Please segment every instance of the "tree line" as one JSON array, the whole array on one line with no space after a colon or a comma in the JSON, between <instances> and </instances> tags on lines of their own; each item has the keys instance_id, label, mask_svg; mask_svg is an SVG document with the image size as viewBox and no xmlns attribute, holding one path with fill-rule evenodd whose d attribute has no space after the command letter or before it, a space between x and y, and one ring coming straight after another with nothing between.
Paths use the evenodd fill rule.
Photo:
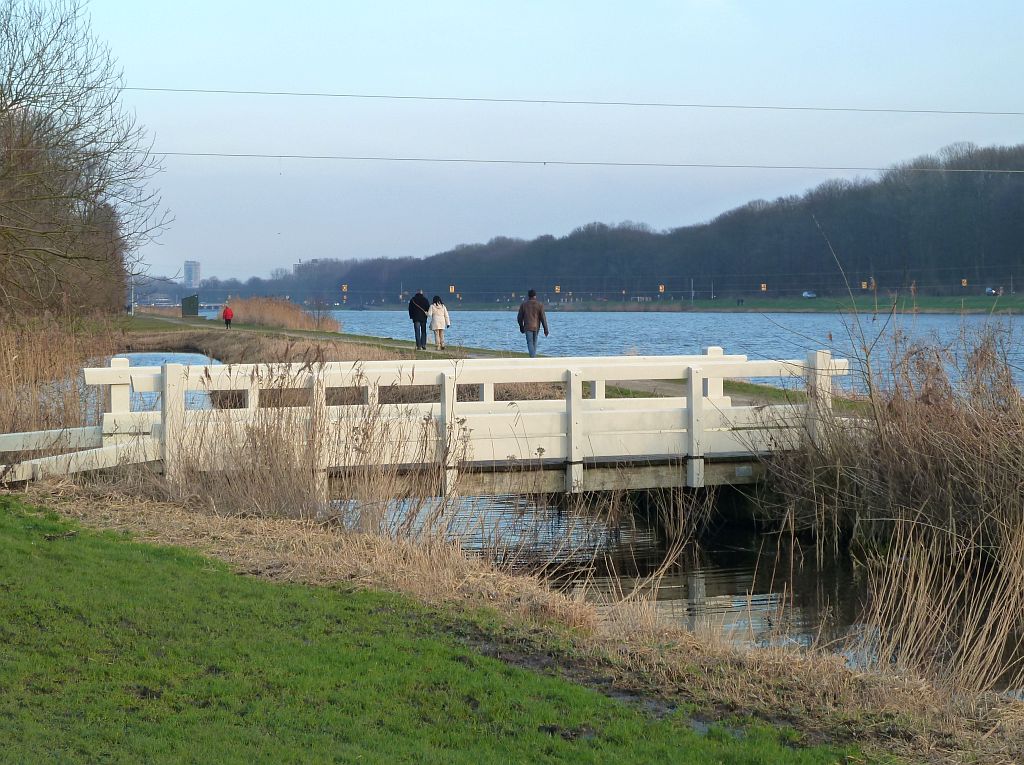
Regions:
<instances>
[{"instance_id":1,"label":"tree line","mask_svg":"<svg viewBox=\"0 0 1024 765\"><path fill-rule=\"evenodd\" d=\"M828 181L800 195L753 201L704 223L657 232L641 224L588 224L563 237L541 236L531 241L500 237L483 244L464 245L426 258L309 261L270 279L206 280L203 294L213 300L238 294L285 295L300 301L387 304L399 303L417 288L446 293L450 284L464 301L492 303L512 302L531 286L552 298L556 284L561 296L611 300L660 295L659 299L726 297L760 294L786 296L814 290L819 296L869 288L882 293L957 294L1020 284L1024 225L1024 145L981 148L971 144L957 144L893 167L870 179Z\"/></svg>"}]
</instances>

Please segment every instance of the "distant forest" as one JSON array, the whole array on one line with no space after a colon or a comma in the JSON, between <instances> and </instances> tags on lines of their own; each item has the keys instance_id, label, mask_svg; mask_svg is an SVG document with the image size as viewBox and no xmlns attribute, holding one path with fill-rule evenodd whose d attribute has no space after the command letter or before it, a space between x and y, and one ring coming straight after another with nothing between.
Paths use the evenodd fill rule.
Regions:
<instances>
[{"instance_id":1,"label":"distant forest","mask_svg":"<svg viewBox=\"0 0 1024 765\"><path fill-rule=\"evenodd\" d=\"M401 303L417 288L446 295L451 284L465 303L511 303L531 286L548 299L565 298L592 300L679 299L735 298L758 294L790 297L811 289L821 296L845 294L846 290L876 289L881 294L907 293L914 288L921 295L943 295L1024 286L1024 146L983 148L957 143L932 156L923 156L889 169L875 179L827 181L802 195L753 201L704 223L658 232L642 224L586 224L563 238L546 235L529 241L500 237L483 244L464 245L426 258L354 260L316 259L264 279L203 281L202 300L219 300L228 295L288 295L292 300L333 303L345 297L348 305Z\"/></svg>"}]
</instances>

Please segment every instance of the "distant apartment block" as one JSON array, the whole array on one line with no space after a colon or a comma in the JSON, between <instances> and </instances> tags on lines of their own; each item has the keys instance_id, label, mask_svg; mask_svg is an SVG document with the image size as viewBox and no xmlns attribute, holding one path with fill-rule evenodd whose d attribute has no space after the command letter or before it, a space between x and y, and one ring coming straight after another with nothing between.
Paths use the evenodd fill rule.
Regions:
<instances>
[{"instance_id":1,"label":"distant apartment block","mask_svg":"<svg viewBox=\"0 0 1024 765\"><path fill-rule=\"evenodd\" d=\"M184 272L183 285L187 288L199 288L201 279L200 262L198 261L186 260L184 263Z\"/></svg>"}]
</instances>

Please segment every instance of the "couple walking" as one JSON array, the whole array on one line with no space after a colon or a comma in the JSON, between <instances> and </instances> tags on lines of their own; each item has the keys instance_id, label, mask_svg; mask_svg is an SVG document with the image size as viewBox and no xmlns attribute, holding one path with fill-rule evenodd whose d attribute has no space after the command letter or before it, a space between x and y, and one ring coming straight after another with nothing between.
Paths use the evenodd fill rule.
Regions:
<instances>
[{"instance_id":1,"label":"couple walking","mask_svg":"<svg viewBox=\"0 0 1024 765\"><path fill-rule=\"evenodd\" d=\"M408 304L409 317L413 321L417 350L425 350L427 346L427 338L426 333L428 320L435 337L435 343L437 350L445 349L444 336L444 331L451 326L449 313L440 297L435 295L432 301L428 301L422 290L418 290Z\"/></svg>"}]
</instances>

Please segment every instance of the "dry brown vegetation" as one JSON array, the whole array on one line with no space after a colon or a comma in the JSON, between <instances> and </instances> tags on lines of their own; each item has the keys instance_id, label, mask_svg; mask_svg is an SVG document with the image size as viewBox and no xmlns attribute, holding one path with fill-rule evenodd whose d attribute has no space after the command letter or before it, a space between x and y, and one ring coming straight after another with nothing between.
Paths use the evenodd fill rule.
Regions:
<instances>
[{"instance_id":1,"label":"dry brown vegetation","mask_svg":"<svg viewBox=\"0 0 1024 765\"><path fill-rule=\"evenodd\" d=\"M142 315L150 315L171 318L181 318L181 310L180 306L148 306L138 305L134 307L135 313Z\"/></svg>"},{"instance_id":2,"label":"dry brown vegetation","mask_svg":"<svg viewBox=\"0 0 1024 765\"><path fill-rule=\"evenodd\" d=\"M83 364L92 359L100 360L117 351L120 340L119 334L111 323L101 318L82 321L67 317L63 320L50 317L27 317L0 322L0 433L18 432L80 426L84 424L89 412L101 411L104 402L75 383L76 376Z\"/></svg>"},{"instance_id":3,"label":"dry brown vegetation","mask_svg":"<svg viewBox=\"0 0 1024 765\"><path fill-rule=\"evenodd\" d=\"M341 331L341 325L324 310L309 311L290 301L272 298L255 297L251 298L231 300L230 304L234 312L234 320L240 323L276 328L337 332Z\"/></svg>"},{"instance_id":4,"label":"dry brown vegetation","mask_svg":"<svg viewBox=\"0 0 1024 765\"><path fill-rule=\"evenodd\" d=\"M1024 401L1012 378L1008 335L994 329L947 347L896 340L892 365L874 378L865 414L855 419L833 417L825 445L779 459L772 472L774 487L786 500L776 508L775 520L787 528L813 535L819 544L852 545L868 567L872 595L865 619L874 629L868 649L879 666L926 676L955 694L977 694L999 687L1024 688L1024 655L1020 649L1024 628L1024 440Z\"/></svg>"}]
</instances>

